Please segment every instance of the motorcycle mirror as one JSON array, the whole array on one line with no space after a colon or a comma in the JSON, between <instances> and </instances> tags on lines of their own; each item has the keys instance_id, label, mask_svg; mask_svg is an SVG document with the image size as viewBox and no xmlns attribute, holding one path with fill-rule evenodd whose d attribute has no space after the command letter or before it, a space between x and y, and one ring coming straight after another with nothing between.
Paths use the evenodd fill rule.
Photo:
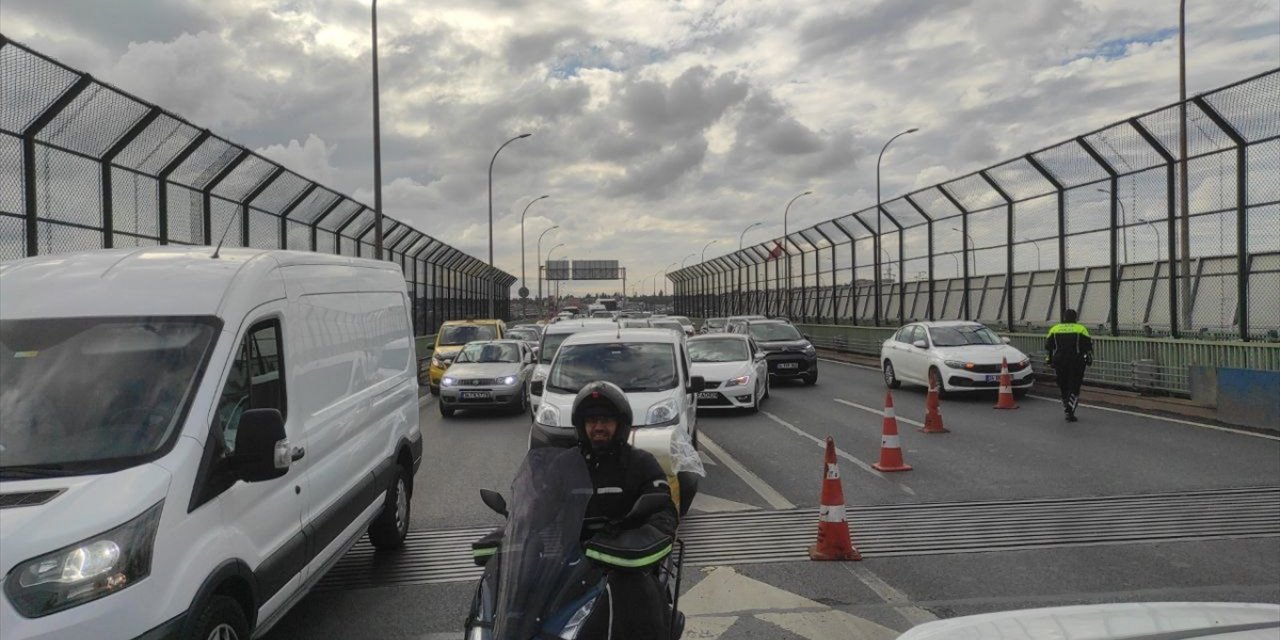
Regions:
<instances>
[{"instance_id":1,"label":"motorcycle mirror","mask_svg":"<svg viewBox=\"0 0 1280 640\"><path fill-rule=\"evenodd\" d=\"M656 514L666 507L666 505L671 504L671 500L670 496L656 493L648 493L639 497L628 514L625 519L632 521L643 519Z\"/></svg>"},{"instance_id":2,"label":"motorcycle mirror","mask_svg":"<svg viewBox=\"0 0 1280 640\"><path fill-rule=\"evenodd\" d=\"M507 506L505 500L502 495L495 491L487 489L481 489L480 492L483 503L496 513L505 517L508 516Z\"/></svg>"}]
</instances>

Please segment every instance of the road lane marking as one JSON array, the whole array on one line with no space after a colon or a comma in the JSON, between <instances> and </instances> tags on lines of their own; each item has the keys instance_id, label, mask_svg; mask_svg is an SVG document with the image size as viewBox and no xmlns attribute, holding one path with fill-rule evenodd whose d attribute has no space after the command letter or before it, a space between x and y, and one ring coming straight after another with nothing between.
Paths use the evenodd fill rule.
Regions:
<instances>
[{"instance_id":1,"label":"road lane marking","mask_svg":"<svg viewBox=\"0 0 1280 640\"><path fill-rule=\"evenodd\" d=\"M1080 403L1079 406L1117 413L1153 419L1173 423L1255 437L1276 441L1280 441L1280 436L1275 436L1238 429L1184 420L1146 413L1090 404ZM1062 401L1058 399L1029 393L1026 397L1039 400L1052 402L1060 405Z\"/></svg>"},{"instance_id":2,"label":"road lane marking","mask_svg":"<svg viewBox=\"0 0 1280 640\"><path fill-rule=\"evenodd\" d=\"M695 496L689 510L707 513L734 512L750 511L759 510L760 507L713 496L700 491Z\"/></svg>"},{"instance_id":3,"label":"road lane marking","mask_svg":"<svg viewBox=\"0 0 1280 640\"><path fill-rule=\"evenodd\" d=\"M826 362L850 367L866 369L867 370L880 372L880 369L867 365L826 358L817 358L820 360Z\"/></svg>"},{"instance_id":4,"label":"road lane marking","mask_svg":"<svg viewBox=\"0 0 1280 640\"><path fill-rule=\"evenodd\" d=\"M732 471L766 501L773 509L792 509L796 506L757 475L753 473L707 436L704 432L699 435L700 444L723 465Z\"/></svg>"},{"instance_id":5,"label":"road lane marking","mask_svg":"<svg viewBox=\"0 0 1280 640\"><path fill-rule=\"evenodd\" d=\"M840 564L861 582L894 608L905 620L913 626L937 620L937 616L926 610L912 604L910 598L900 591L887 583L864 565L855 565L848 563Z\"/></svg>"},{"instance_id":6,"label":"road lane marking","mask_svg":"<svg viewBox=\"0 0 1280 640\"><path fill-rule=\"evenodd\" d=\"M884 408L878 409L839 398L832 398L835 402L883 416ZM897 416L895 411L895 417L896 421L901 422L920 427L924 427L923 423L906 418Z\"/></svg>"},{"instance_id":7,"label":"road lane marking","mask_svg":"<svg viewBox=\"0 0 1280 640\"><path fill-rule=\"evenodd\" d=\"M907 494L915 496L915 491L907 486L893 481L870 465L866 463L837 447L836 452L838 456L852 463L856 466L870 474L894 484ZM818 438L793 425L770 412L763 411L759 412L768 417L780 425L785 427L797 434L810 440L824 449L826 445L825 440Z\"/></svg>"}]
</instances>

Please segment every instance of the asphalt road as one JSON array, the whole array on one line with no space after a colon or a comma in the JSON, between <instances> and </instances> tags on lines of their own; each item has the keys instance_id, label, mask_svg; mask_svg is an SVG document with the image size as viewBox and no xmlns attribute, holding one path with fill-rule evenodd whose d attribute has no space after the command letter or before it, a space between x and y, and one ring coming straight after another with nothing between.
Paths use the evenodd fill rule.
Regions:
<instances>
[{"instance_id":1,"label":"asphalt road","mask_svg":"<svg viewBox=\"0 0 1280 640\"><path fill-rule=\"evenodd\" d=\"M830 435L838 445L846 504L872 509L935 503L987 503L962 507L963 512L987 514L995 503L1173 493L1242 487L1280 487L1280 440L1190 424L1166 418L1081 406L1079 423L1066 424L1056 400L1026 397L1017 411L994 411L992 395L946 399L941 407L948 434L921 434L907 421L923 422L925 390L908 387L893 392L905 458L914 470L884 475L869 468L878 457L885 390L878 371L824 360L818 386L777 384L760 414L704 414L699 421L707 470L694 511L713 524L737 511L787 511L819 504L823 439ZM690 617L686 638L891 638L912 625L932 619L1015 608L1124 601L1234 600L1280 603L1280 545L1277 538L1213 535L1175 541L1156 539L1153 534L1095 543L1032 541L1024 547L962 553L942 548L917 555L873 554L859 563L758 562L686 567L683 607ZM419 530L491 526L501 521L479 502L478 488L506 489L527 446L528 415L465 412L444 420L430 400L420 414L427 447L413 498L412 528ZM458 638L473 585L463 581L327 591L308 596L269 634L268 638ZM895 527L866 523L865 539L892 546ZM850 522L856 544L860 544L859 521ZM1280 530L1279 507L1270 515Z\"/></svg>"}]
</instances>

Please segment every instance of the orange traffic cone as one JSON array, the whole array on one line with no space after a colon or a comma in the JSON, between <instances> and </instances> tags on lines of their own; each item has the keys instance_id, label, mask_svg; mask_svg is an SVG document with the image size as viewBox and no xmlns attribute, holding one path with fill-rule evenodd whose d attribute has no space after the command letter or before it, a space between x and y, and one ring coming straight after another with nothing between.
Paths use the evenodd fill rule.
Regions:
<instances>
[{"instance_id":1,"label":"orange traffic cone","mask_svg":"<svg viewBox=\"0 0 1280 640\"><path fill-rule=\"evenodd\" d=\"M944 427L942 417L940 413L938 391L937 387L931 384L929 388L926 403L926 414L923 427L919 431L926 433L947 433L950 431Z\"/></svg>"},{"instance_id":2,"label":"orange traffic cone","mask_svg":"<svg viewBox=\"0 0 1280 640\"><path fill-rule=\"evenodd\" d=\"M862 560L861 555L853 545L849 528L845 513L845 505L833 438L827 437L824 463L824 476L821 494L818 534L816 543L809 548L809 556L811 560Z\"/></svg>"},{"instance_id":3,"label":"orange traffic cone","mask_svg":"<svg viewBox=\"0 0 1280 640\"><path fill-rule=\"evenodd\" d=\"M881 472L904 471L913 469L910 465L905 464L901 449L892 395L886 392L882 437L882 442L879 461L871 466Z\"/></svg>"},{"instance_id":4,"label":"orange traffic cone","mask_svg":"<svg viewBox=\"0 0 1280 640\"><path fill-rule=\"evenodd\" d=\"M1019 407L1014 398L1012 391L1012 385L1011 376L1008 369L1007 358L1002 358L1001 371L999 381L999 392L998 401L994 408L997 409L1018 409Z\"/></svg>"}]
</instances>

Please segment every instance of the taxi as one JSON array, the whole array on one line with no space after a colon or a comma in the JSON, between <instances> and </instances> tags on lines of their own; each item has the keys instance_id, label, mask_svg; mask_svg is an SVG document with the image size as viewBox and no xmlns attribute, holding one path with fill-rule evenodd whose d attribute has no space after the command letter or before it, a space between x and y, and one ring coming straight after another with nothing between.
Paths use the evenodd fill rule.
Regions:
<instances>
[{"instance_id":1,"label":"taxi","mask_svg":"<svg viewBox=\"0 0 1280 640\"><path fill-rule=\"evenodd\" d=\"M429 389L432 395L439 396L441 379L463 346L472 341L501 339L505 337L506 325L502 320L490 319L470 319L466 320L448 321L442 324L437 334L428 372Z\"/></svg>"}]
</instances>

